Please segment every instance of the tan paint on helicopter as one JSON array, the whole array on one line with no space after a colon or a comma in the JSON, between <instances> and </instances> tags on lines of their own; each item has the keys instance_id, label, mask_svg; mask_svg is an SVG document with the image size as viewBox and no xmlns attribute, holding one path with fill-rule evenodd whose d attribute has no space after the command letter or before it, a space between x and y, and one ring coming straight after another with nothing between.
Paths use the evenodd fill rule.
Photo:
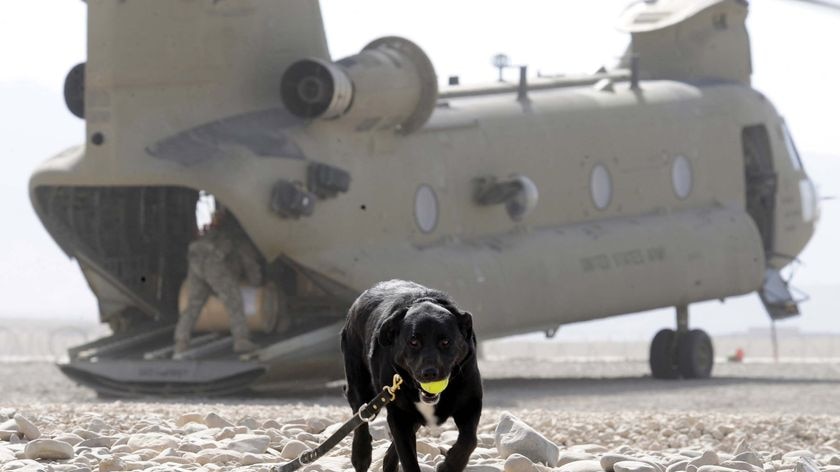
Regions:
<instances>
[{"instance_id":1,"label":"tan paint on helicopter","mask_svg":"<svg viewBox=\"0 0 840 472\"><path fill-rule=\"evenodd\" d=\"M288 64L305 57L328 58L317 2L246 0L234 2L92 0L89 4L88 138L99 132L106 138L101 146L88 145L45 163L31 179L32 192L39 186L179 186L210 191L231 208L268 260L283 255L352 289L361 290L379 280L397 276L446 289L481 316L476 325L484 335L498 335L653 308L750 293L760 287L765 264L760 235L745 209L744 163L741 146L741 127L762 123L768 126L778 180L775 252L797 255L813 233L813 222L802 221L800 184L805 172L794 168L785 148L779 115L768 101L745 83L745 34L724 35L716 53L725 59L723 73L713 67L667 69L676 60L664 52L675 46L674 31L693 30L740 2L722 0L663 29L646 32L655 48L634 36L634 47L642 48L643 73L666 80L643 81L638 91L619 83L612 92L585 87L532 92L524 103L509 95L453 99L439 105L425 128L407 137L386 129L359 133L340 120L311 122L287 131L308 160L258 157L241 145L223 148L226 157L188 166L148 155L146 147L185 130L229 116L279 106L278 81ZM351 191L330 200L319 200L312 218L282 220L268 208L270 189L278 179L304 181L308 161L328 162L352 173ZM539 205L520 223L513 222L501 206L481 207L473 203L473 179L482 176L508 177L514 173L532 178L540 192ZM415 193L422 184L434 189L440 208L439 222L429 235L419 230L414 217ZM598 210L590 197L590 175L597 164L609 169L613 186L611 203ZM693 175L693 191L683 200L674 195L670 167L678 155L689 159ZM771 257L770 264L781 268L789 260ZM729 21L740 29L744 18L735 14ZM691 84L676 80L719 79Z\"/></svg>"}]
</instances>

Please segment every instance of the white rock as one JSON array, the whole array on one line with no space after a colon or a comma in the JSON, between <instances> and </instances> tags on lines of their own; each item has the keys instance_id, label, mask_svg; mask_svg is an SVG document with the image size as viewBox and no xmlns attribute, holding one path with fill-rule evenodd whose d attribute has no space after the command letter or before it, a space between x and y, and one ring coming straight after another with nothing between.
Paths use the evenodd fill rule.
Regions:
<instances>
[{"instance_id":1,"label":"white rock","mask_svg":"<svg viewBox=\"0 0 840 472\"><path fill-rule=\"evenodd\" d=\"M536 472L537 470L533 462L523 455L516 453L514 453L506 458L503 468L504 472Z\"/></svg>"},{"instance_id":2,"label":"white rock","mask_svg":"<svg viewBox=\"0 0 840 472\"><path fill-rule=\"evenodd\" d=\"M183 433L186 435L197 433L210 430L207 426L201 423L191 422L183 426ZM212 431L217 431L216 429L212 429Z\"/></svg>"},{"instance_id":3,"label":"white rock","mask_svg":"<svg viewBox=\"0 0 840 472\"><path fill-rule=\"evenodd\" d=\"M613 467L616 472L657 472L657 468L650 464L644 462L636 461L621 461L616 463L615 463Z\"/></svg>"},{"instance_id":4,"label":"white rock","mask_svg":"<svg viewBox=\"0 0 840 472\"><path fill-rule=\"evenodd\" d=\"M433 459L436 456L442 454L439 448L431 443L430 441L421 439L416 441L416 449L419 454L427 454L432 456Z\"/></svg>"},{"instance_id":5,"label":"white rock","mask_svg":"<svg viewBox=\"0 0 840 472\"><path fill-rule=\"evenodd\" d=\"M108 437L100 437L98 438L94 438L82 441L82 442L77 444L78 447L82 447L99 448L104 447L109 448L116 442L116 438Z\"/></svg>"},{"instance_id":6,"label":"white rock","mask_svg":"<svg viewBox=\"0 0 840 472\"><path fill-rule=\"evenodd\" d=\"M742 452L733 457L732 461L745 462L761 468L763 468L764 464L761 458L754 452L746 451L747 452Z\"/></svg>"},{"instance_id":7,"label":"white rock","mask_svg":"<svg viewBox=\"0 0 840 472\"><path fill-rule=\"evenodd\" d=\"M21 414L16 414L14 417L14 421L16 422L18 431L22 433L27 439L32 440L37 439L41 436L41 432L39 430L34 424Z\"/></svg>"},{"instance_id":8,"label":"white rock","mask_svg":"<svg viewBox=\"0 0 840 472\"><path fill-rule=\"evenodd\" d=\"M603 455L600 459L600 463L604 471L608 472L612 472L616 463L624 461L637 461L638 459L634 457L623 454L608 453Z\"/></svg>"},{"instance_id":9,"label":"white rock","mask_svg":"<svg viewBox=\"0 0 840 472\"><path fill-rule=\"evenodd\" d=\"M290 440L283 448L281 452L281 457L285 459L292 460L298 457L300 454L309 449L309 447L304 443L300 441L294 440Z\"/></svg>"},{"instance_id":10,"label":"white rock","mask_svg":"<svg viewBox=\"0 0 840 472\"><path fill-rule=\"evenodd\" d=\"M72 430L72 433L77 435L81 437L86 440L86 439L90 439L95 438L100 436L99 434L85 429L79 428Z\"/></svg>"},{"instance_id":11,"label":"white rock","mask_svg":"<svg viewBox=\"0 0 840 472\"><path fill-rule=\"evenodd\" d=\"M698 468L698 472L733 472L736 470L717 465L705 465Z\"/></svg>"},{"instance_id":12,"label":"white rock","mask_svg":"<svg viewBox=\"0 0 840 472\"><path fill-rule=\"evenodd\" d=\"M144 449L152 449L157 451L161 451L168 448L177 448L179 441L174 437L169 435L158 433L143 433L134 435L127 441L127 446L133 451Z\"/></svg>"},{"instance_id":13,"label":"white rock","mask_svg":"<svg viewBox=\"0 0 840 472\"><path fill-rule=\"evenodd\" d=\"M19 432L18 428L17 423L14 419L9 419L0 423L0 430L5 431L10 431Z\"/></svg>"},{"instance_id":14,"label":"white rock","mask_svg":"<svg viewBox=\"0 0 840 472\"><path fill-rule=\"evenodd\" d=\"M468 465L464 470L464 472L503 472L503 467L493 464L477 464L475 465Z\"/></svg>"},{"instance_id":15,"label":"white rock","mask_svg":"<svg viewBox=\"0 0 840 472\"><path fill-rule=\"evenodd\" d=\"M804 455L800 456L795 465L794 472L820 472L820 468L813 458Z\"/></svg>"},{"instance_id":16,"label":"white rock","mask_svg":"<svg viewBox=\"0 0 840 472\"><path fill-rule=\"evenodd\" d=\"M217 440L230 439L238 435L233 427L224 428L213 436Z\"/></svg>"},{"instance_id":17,"label":"white rock","mask_svg":"<svg viewBox=\"0 0 840 472\"><path fill-rule=\"evenodd\" d=\"M119 458L113 457L102 460L99 465L99 472L111 472L125 470L126 466L125 462Z\"/></svg>"},{"instance_id":18,"label":"white rock","mask_svg":"<svg viewBox=\"0 0 840 472\"><path fill-rule=\"evenodd\" d=\"M245 427L251 430L255 430L260 428L260 424L255 418L248 416L241 418L237 423L237 426Z\"/></svg>"},{"instance_id":19,"label":"white rock","mask_svg":"<svg viewBox=\"0 0 840 472\"><path fill-rule=\"evenodd\" d=\"M787 453L782 456L782 459L786 462L794 462L802 457L808 457L813 459L815 457L813 453L809 450L796 450Z\"/></svg>"},{"instance_id":20,"label":"white rock","mask_svg":"<svg viewBox=\"0 0 840 472\"><path fill-rule=\"evenodd\" d=\"M324 438L330 436L340 429L343 423L336 423L327 427L321 434ZM288 430L287 426L291 425L285 425L279 430L285 434ZM304 430L297 428L299 430L294 433L296 434Z\"/></svg>"},{"instance_id":21,"label":"white rock","mask_svg":"<svg viewBox=\"0 0 840 472\"><path fill-rule=\"evenodd\" d=\"M52 438L54 439L65 442L73 446L75 446L80 443L84 441L84 439L77 435L70 433L65 434L61 434Z\"/></svg>"},{"instance_id":22,"label":"white rock","mask_svg":"<svg viewBox=\"0 0 840 472\"><path fill-rule=\"evenodd\" d=\"M11 450L4 447L0 446L0 464L5 462L12 461L16 459L15 453Z\"/></svg>"},{"instance_id":23,"label":"white rock","mask_svg":"<svg viewBox=\"0 0 840 472\"><path fill-rule=\"evenodd\" d=\"M681 472L685 471L689 461L685 459L677 461L671 464L667 467L666 472Z\"/></svg>"},{"instance_id":24,"label":"white rock","mask_svg":"<svg viewBox=\"0 0 840 472\"><path fill-rule=\"evenodd\" d=\"M243 454L236 451L214 448L211 449L205 449L199 452L196 457L196 462L203 465L210 463L215 464L231 463L236 462L242 462Z\"/></svg>"},{"instance_id":25,"label":"white rock","mask_svg":"<svg viewBox=\"0 0 840 472\"><path fill-rule=\"evenodd\" d=\"M2 468L0 468L0 471L5 472L11 471L20 472L50 472L51 470L48 465L41 464L35 461L23 459L25 460L16 460L3 464Z\"/></svg>"},{"instance_id":26,"label":"white rock","mask_svg":"<svg viewBox=\"0 0 840 472\"><path fill-rule=\"evenodd\" d=\"M488 448L495 447L495 434L478 434L478 446Z\"/></svg>"},{"instance_id":27,"label":"white rock","mask_svg":"<svg viewBox=\"0 0 840 472\"><path fill-rule=\"evenodd\" d=\"M232 423L215 413L211 412L204 418L204 424L210 428L218 428L235 427Z\"/></svg>"},{"instance_id":28,"label":"white rock","mask_svg":"<svg viewBox=\"0 0 840 472\"><path fill-rule=\"evenodd\" d=\"M732 460L728 461L725 461L720 464L722 467L749 472L763 472L763 465L759 466L742 461L737 461Z\"/></svg>"},{"instance_id":29,"label":"white rock","mask_svg":"<svg viewBox=\"0 0 840 472\"><path fill-rule=\"evenodd\" d=\"M98 418L93 418L88 425L88 429L92 431L101 433L111 429L109 425L102 420Z\"/></svg>"},{"instance_id":30,"label":"white rock","mask_svg":"<svg viewBox=\"0 0 840 472\"><path fill-rule=\"evenodd\" d=\"M183 452L196 453L203 449L199 444L188 442L184 442L179 445L178 450Z\"/></svg>"},{"instance_id":31,"label":"white rock","mask_svg":"<svg viewBox=\"0 0 840 472\"><path fill-rule=\"evenodd\" d=\"M321 441L320 440L319 437L313 434L305 432L302 432L295 435L294 439L296 439L303 442L313 442L317 443Z\"/></svg>"},{"instance_id":32,"label":"white rock","mask_svg":"<svg viewBox=\"0 0 840 472\"><path fill-rule=\"evenodd\" d=\"M540 462L552 467L556 466L559 455L559 448L552 442L523 422L509 413L503 413L495 431L495 444L501 458L505 459L516 453L523 455L533 462Z\"/></svg>"},{"instance_id":33,"label":"white rock","mask_svg":"<svg viewBox=\"0 0 840 472\"><path fill-rule=\"evenodd\" d=\"M737 456L743 453L745 453L751 451L751 448L746 438L740 441L737 446L734 452L734 456Z\"/></svg>"},{"instance_id":34,"label":"white rock","mask_svg":"<svg viewBox=\"0 0 840 472\"><path fill-rule=\"evenodd\" d=\"M383 423L377 424L374 421L369 427L369 431L373 440L375 441L384 440L390 440L390 430L387 423ZM322 433L322 437L326 435L325 433Z\"/></svg>"},{"instance_id":35,"label":"white rock","mask_svg":"<svg viewBox=\"0 0 840 472\"><path fill-rule=\"evenodd\" d=\"M829 460L829 465L836 465L840 466L840 456L834 455L836 456L832 456Z\"/></svg>"},{"instance_id":36,"label":"white rock","mask_svg":"<svg viewBox=\"0 0 840 472\"><path fill-rule=\"evenodd\" d=\"M74 464L52 464L51 467L53 470L53 472L91 472L90 468L85 466L81 466Z\"/></svg>"},{"instance_id":37,"label":"white rock","mask_svg":"<svg viewBox=\"0 0 840 472\"><path fill-rule=\"evenodd\" d=\"M441 444L443 444L451 446L457 439L459 432L454 430L452 431L444 431L440 434L439 439Z\"/></svg>"},{"instance_id":38,"label":"white rock","mask_svg":"<svg viewBox=\"0 0 840 472\"><path fill-rule=\"evenodd\" d=\"M179 427L183 427L189 423L193 423L204 424L204 416L199 413L189 413L181 415L176 421L175 424Z\"/></svg>"},{"instance_id":39,"label":"white rock","mask_svg":"<svg viewBox=\"0 0 840 472\"><path fill-rule=\"evenodd\" d=\"M566 451L560 453L557 461L555 465L557 467L573 462L584 460L593 460L597 459L595 455L586 452L578 451Z\"/></svg>"},{"instance_id":40,"label":"white rock","mask_svg":"<svg viewBox=\"0 0 840 472\"><path fill-rule=\"evenodd\" d=\"M313 417L306 420L306 424L308 431L313 434L318 434L322 433L325 429L333 423L332 421L325 418L319 417Z\"/></svg>"},{"instance_id":41,"label":"white rock","mask_svg":"<svg viewBox=\"0 0 840 472\"><path fill-rule=\"evenodd\" d=\"M719 457L713 450L707 450L702 453L702 455L691 460L689 463L690 466L700 467L708 465L719 465L720 461Z\"/></svg>"},{"instance_id":42,"label":"white rock","mask_svg":"<svg viewBox=\"0 0 840 472\"><path fill-rule=\"evenodd\" d=\"M191 464L195 461L191 458L182 457L176 456L171 456L168 455L164 456L159 456L151 459L151 461L156 463L163 464L175 464L186 465Z\"/></svg>"},{"instance_id":43,"label":"white rock","mask_svg":"<svg viewBox=\"0 0 840 472\"><path fill-rule=\"evenodd\" d=\"M581 444L569 447L570 451L582 452L595 454L600 453L606 453L609 449L601 445L597 444Z\"/></svg>"},{"instance_id":44,"label":"white rock","mask_svg":"<svg viewBox=\"0 0 840 472\"><path fill-rule=\"evenodd\" d=\"M554 469L560 472L603 472L600 462L596 460L584 460L582 461L578 461L566 464L564 466Z\"/></svg>"},{"instance_id":45,"label":"white rock","mask_svg":"<svg viewBox=\"0 0 840 472\"><path fill-rule=\"evenodd\" d=\"M146 448L146 449L135 450L133 455L137 456L140 460L147 461L159 455L161 451L159 450Z\"/></svg>"},{"instance_id":46,"label":"white rock","mask_svg":"<svg viewBox=\"0 0 840 472\"><path fill-rule=\"evenodd\" d=\"M282 428L282 424L275 420L268 420L264 422L263 421L262 425L262 429L278 429L278 430Z\"/></svg>"},{"instance_id":47,"label":"white rock","mask_svg":"<svg viewBox=\"0 0 840 472\"><path fill-rule=\"evenodd\" d=\"M243 453L262 454L266 452L271 440L269 436L263 435L252 435L237 435L228 443L227 448L236 451Z\"/></svg>"},{"instance_id":48,"label":"white rock","mask_svg":"<svg viewBox=\"0 0 840 472\"><path fill-rule=\"evenodd\" d=\"M25 448L25 456L27 459L64 460L71 459L74 455L74 451L73 446L65 442L48 439L37 439L28 443Z\"/></svg>"}]
</instances>

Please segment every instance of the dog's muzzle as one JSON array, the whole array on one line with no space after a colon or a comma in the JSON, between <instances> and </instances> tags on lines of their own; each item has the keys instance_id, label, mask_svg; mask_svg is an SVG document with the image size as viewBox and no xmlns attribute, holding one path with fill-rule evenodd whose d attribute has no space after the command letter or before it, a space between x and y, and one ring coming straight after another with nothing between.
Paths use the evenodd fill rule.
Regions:
<instances>
[{"instance_id":1,"label":"dog's muzzle","mask_svg":"<svg viewBox=\"0 0 840 472\"><path fill-rule=\"evenodd\" d=\"M440 398L440 394L433 394L426 392L421 388L419 389L420 395L420 401L425 404L432 405L437 404Z\"/></svg>"}]
</instances>

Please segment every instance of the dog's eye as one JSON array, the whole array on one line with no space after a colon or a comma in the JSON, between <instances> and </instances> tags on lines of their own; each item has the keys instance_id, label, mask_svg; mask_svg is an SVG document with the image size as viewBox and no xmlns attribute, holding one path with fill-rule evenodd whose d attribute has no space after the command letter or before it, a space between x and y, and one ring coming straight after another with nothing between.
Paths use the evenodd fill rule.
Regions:
<instances>
[{"instance_id":1,"label":"dog's eye","mask_svg":"<svg viewBox=\"0 0 840 472\"><path fill-rule=\"evenodd\" d=\"M418 339L413 337L409 339L408 343L411 348L418 348L420 347L420 343Z\"/></svg>"},{"instance_id":2,"label":"dog's eye","mask_svg":"<svg viewBox=\"0 0 840 472\"><path fill-rule=\"evenodd\" d=\"M451 342L447 339L444 339L440 341L439 344L441 348L445 348L449 347L450 343Z\"/></svg>"}]
</instances>

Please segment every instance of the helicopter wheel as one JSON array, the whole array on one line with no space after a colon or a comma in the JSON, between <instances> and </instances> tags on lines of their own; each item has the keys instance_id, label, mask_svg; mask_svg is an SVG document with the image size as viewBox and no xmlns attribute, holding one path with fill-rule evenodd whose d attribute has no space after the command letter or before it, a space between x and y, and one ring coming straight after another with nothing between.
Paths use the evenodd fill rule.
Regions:
<instances>
[{"instance_id":1,"label":"helicopter wheel","mask_svg":"<svg viewBox=\"0 0 840 472\"><path fill-rule=\"evenodd\" d=\"M692 330L679 336L679 341L677 347L678 370L684 379L706 379L710 377L714 362L714 349L710 338L708 334L701 330Z\"/></svg>"},{"instance_id":2,"label":"helicopter wheel","mask_svg":"<svg viewBox=\"0 0 840 472\"><path fill-rule=\"evenodd\" d=\"M663 329L657 333L651 342L649 360L653 378L660 379L678 379L680 372L677 355L678 351L678 337L676 331L669 329Z\"/></svg>"}]
</instances>

